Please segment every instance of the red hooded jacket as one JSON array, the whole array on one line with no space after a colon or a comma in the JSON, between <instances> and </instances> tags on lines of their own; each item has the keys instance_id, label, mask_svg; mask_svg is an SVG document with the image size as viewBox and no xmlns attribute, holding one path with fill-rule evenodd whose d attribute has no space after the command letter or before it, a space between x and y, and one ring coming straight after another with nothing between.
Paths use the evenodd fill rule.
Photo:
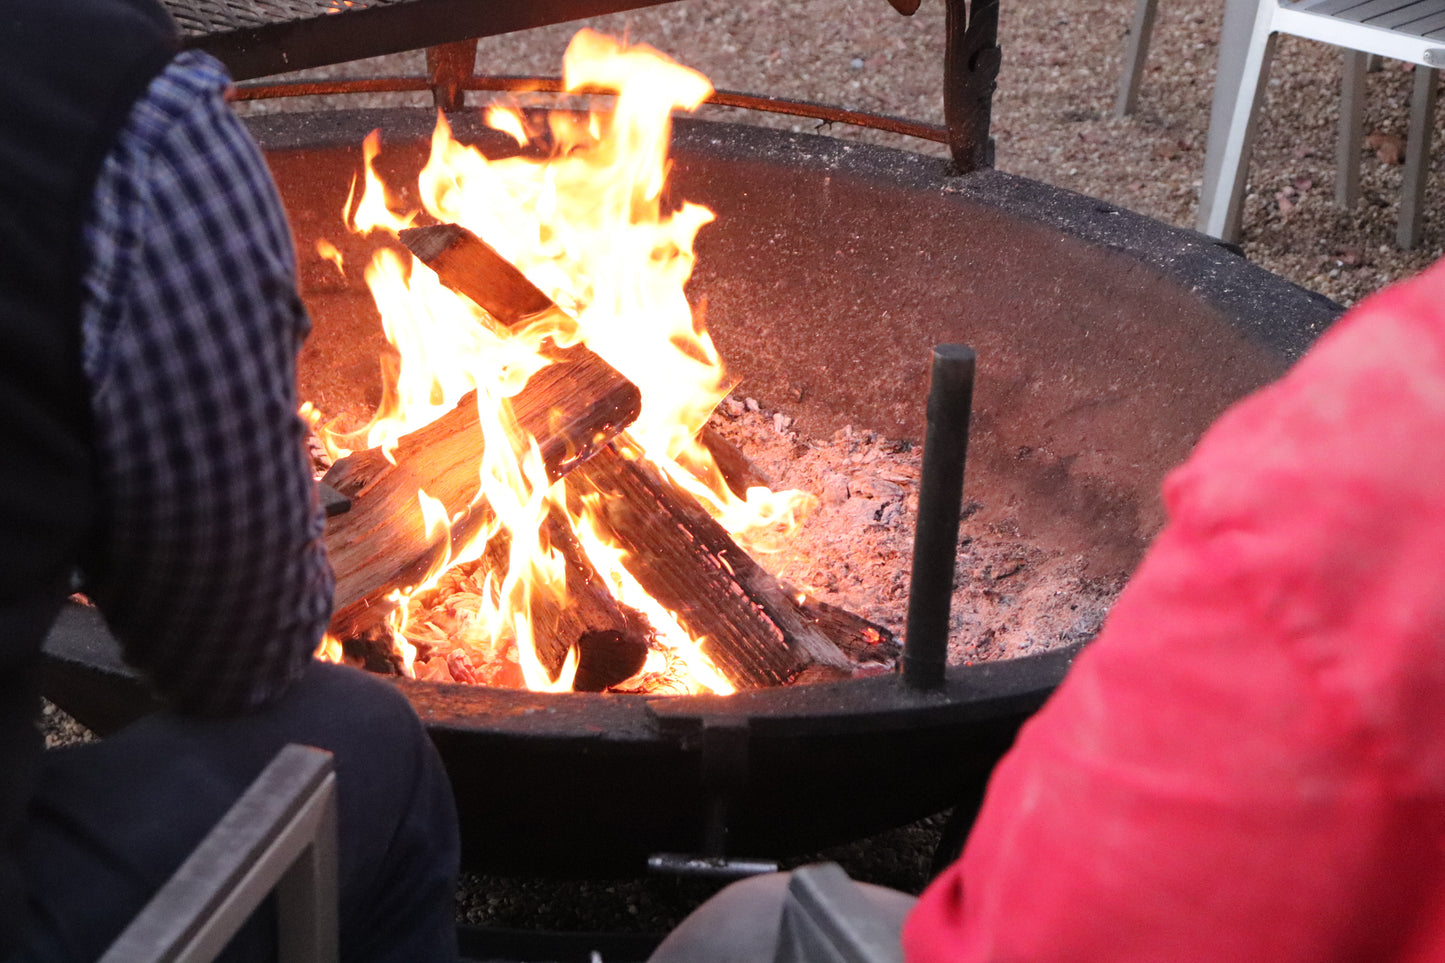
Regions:
<instances>
[{"instance_id":1,"label":"red hooded jacket","mask_svg":"<svg viewBox=\"0 0 1445 963\"><path fill-rule=\"evenodd\" d=\"M1338 322L1284 378L1231 408L1205 435L1188 461L1167 478L1163 491L1170 519L1119 600L1105 627L999 765L962 858L929 888L905 925L904 942L908 963L943 961L1328 961L1445 960L1445 267L1444 263L1368 299Z\"/></svg>"}]
</instances>

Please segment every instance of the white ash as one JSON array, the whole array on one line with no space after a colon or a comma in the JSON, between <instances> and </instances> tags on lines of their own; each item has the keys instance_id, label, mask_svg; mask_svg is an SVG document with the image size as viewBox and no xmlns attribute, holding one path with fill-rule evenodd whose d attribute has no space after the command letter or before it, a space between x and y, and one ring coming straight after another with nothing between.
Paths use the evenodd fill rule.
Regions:
<instances>
[{"instance_id":1,"label":"white ash","mask_svg":"<svg viewBox=\"0 0 1445 963\"><path fill-rule=\"evenodd\" d=\"M822 440L799 435L784 412L770 411L751 397L729 397L713 416L713 426L747 455L775 489L794 488L816 495L817 503L797 532L776 552L753 551L758 561L777 577L820 600L853 612L903 637L906 624L922 449L851 425ZM955 664L1016 656L1094 637L1122 585L1083 576L1085 559L1060 553L1021 533L1015 519L1005 516L986 525L973 520L981 505L968 499L966 486L950 621L950 662Z\"/></svg>"},{"instance_id":2,"label":"white ash","mask_svg":"<svg viewBox=\"0 0 1445 963\"><path fill-rule=\"evenodd\" d=\"M767 549L749 546L756 560L777 578L816 599L854 613L903 638L906 627L922 448L850 425L823 439L800 436L790 415L766 408L753 397L729 396L711 418L714 429L748 457L756 471L774 490L798 489L816 497L794 535ZM1120 581L1085 576L1085 558L1058 551L1022 533L1015 519L1006 514L986 524L974 518L982 505L968 499L966 484L950 618L949 661L954 665L1022 655L1093 638L1122 586ZM318 478L328 463L318 444L310 450Z\"/></svg>"}]
</instances>

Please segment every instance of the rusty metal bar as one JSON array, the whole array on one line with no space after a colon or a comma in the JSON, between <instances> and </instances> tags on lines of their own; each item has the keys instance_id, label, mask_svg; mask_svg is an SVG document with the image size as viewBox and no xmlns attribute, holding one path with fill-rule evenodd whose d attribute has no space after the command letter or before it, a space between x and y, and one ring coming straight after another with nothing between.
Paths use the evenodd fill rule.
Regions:
<instances>
[{"instance_id":1,"label":"rusty metal bar","mask_svg":"<svg viewBox=\"0 0 1445 963\"><path fill-rule=\"evenodd\" d=\"M716 91L706 101L709 105L790 115L832 123L839 123L944 144L950 143L947 127L913 121L893 116L875 114L811 102L782 99L723 90ZM250 83L236 86L234 99L240 101L309 96L343 95L385 92L435 92L435 86L429 79L414 77L385 77L268 83ZM560 78L544 76L475 76L461 81L458 89L466 91L565 93Z\"/></svg>"},{"instance_id":2,"label":"rusty metal bar","mask_svg":"<svg viewBox=\"0 0 1445 963\"><path fill-rule=\"evenodd\" d=\"M945 682L949 620L955 571L960 514L976 363L975 350L964 345L946 344L933 348L931 380L908 611L902 661L904 682L913 689L937 689Z\"/></svg>"}]
</instances>

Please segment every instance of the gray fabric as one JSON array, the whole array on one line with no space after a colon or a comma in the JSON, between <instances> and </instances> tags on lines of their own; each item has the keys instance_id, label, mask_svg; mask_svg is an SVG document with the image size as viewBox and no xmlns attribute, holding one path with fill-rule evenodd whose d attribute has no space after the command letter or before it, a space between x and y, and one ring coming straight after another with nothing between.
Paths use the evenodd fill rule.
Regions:
<instances>
[{"instance_id":1,"label":"gray fabric","mask_svg":"<svg viewBox=\"0 0 1445 963\"><path fill-rule=\"evenodd\" d=\"M730 885L700 906L668 935L649 958L648 963L771 963L777 956L781 918L792 873L776 873L745 879ZM917 899L899 891L858 882L861 892L881 915L896 921L898 930Z\"/></svg>"}]
</instances>

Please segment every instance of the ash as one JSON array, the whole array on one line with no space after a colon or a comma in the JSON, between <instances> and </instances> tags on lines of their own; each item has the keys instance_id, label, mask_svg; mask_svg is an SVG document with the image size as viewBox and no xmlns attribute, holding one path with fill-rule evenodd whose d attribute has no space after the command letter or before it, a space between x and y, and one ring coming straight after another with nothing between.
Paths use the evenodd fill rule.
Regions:
<instances>
[{"instance_id":1,"label":"ash","mask_svg":"<svg viewBox=\"0 0 1445 963\"><path fill-rule=\"evenodd\" d=\"M768 409L752 398L729 396L712 417L712 427L744 452L773 489L797 488L817 496L819 502L796 533L776 552L753 550L754 558L776 576L822 601L851 611L903 637L905 631L922 452L919 446L848 425L825 439L800 435L788 414ZM1060 552L1022 533L1016 518L969 499L966 481L950 620L949 661L956 665L1034 653L1093 638L1122 586L1122 580L1085 576L1085 558Z\"/></svg>"}]
</instances>

